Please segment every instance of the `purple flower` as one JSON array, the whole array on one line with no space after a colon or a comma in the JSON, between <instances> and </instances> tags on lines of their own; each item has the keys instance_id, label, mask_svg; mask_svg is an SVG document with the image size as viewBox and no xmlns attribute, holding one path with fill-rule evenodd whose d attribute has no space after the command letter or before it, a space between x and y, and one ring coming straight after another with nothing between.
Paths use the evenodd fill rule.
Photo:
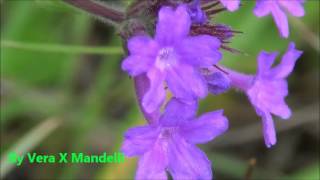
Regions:
<instances>
[{"instance_id":1,"label":"purple flower","mask_svg":"<svg viewBox=\"0 0 320 180\"><path fill-rule=\"evenodd\" d=\"M297 17L301 17L304 16L304 10L303 5L302 5L304 1L302 0L257 0L256 5L254 10L254 14L258 17L266 16L267 15L271 13L276 24L280 32L281 36L287 38L289 34L288 20L286 15L284 11L286 10L288 12L292 15Z\"/></svg>"},{"instance_id":2,"label":"purple flower","mask_svg":"<svg viewBox=\"0 0 320 180\"><path fill-rule=\"evenodd\" d=\"M164 114L161 116L158 124L138 127L129 129L125 135L125 140L122 146L122 151L128 156L141 156L139 160L137 173L136 174L136 179L167 179L166 170L172 175L173 179L212 179L211 163L206 156L195 144L204 143L210 141L227 130L228 126L227 118L223 114L222 110L206 113L198 118L196 120L195 118L197 107L197 103L189 104L185 104L174 98L167 104Z\"/></svg>"},{"instance_id":3,"label":"purple flower","mask_svg":"<svg viewBox=\"0 0 320 180\"><path fill-rule=\"evenodd\" d=\"M217 38L208 35L188 36L191 22L186 6L180 4L175 11L169 7L162 7L159 12L158 20L156 28L155 38L153 39L147 36L136 36L128 40L129 56L122 62L122 69L126 71L132 76L137 76L145 72L150 82L149 89L142 99L142 104L146 112L152 112L159 108L163 102L165 97L165 90L163 86L165 81L174 96L187 103L197 98L204 98L207 94L207 86L204 79L198 70L203 67L208 67L213 65L221 59L222 55L218 50L221 43Z\"/></svg>"},{"instance_id":4,"label":"purple flower","mask_svg":"<svg viewBox=\"0 0 320 180\"><path fill-rule=\"evenodd\" d=\"M275 115L279 116L284 119L288 119L291 115L291 112L284 99L288 93L288 88L286 79L293 69L296 61L301 55L303 51L296 50L294 43L290 43L287 51L282 58L281 63L275 67L271 67L275 60L278 53L273 53L261 52L258 58L258 71L253 83L252 87L248 89L247 94L256 111L258 115L262 117L264 134L265 142L267 147L270 147L276 143L276 139L273 120L272 119L271 113Z\"/></svg>"},{"instance_id":5,"label":"purple flower","mask_svg":"<svg viewBox=\"0 0 320 180\"><path fill-rule=\"evenodd\" d=\"M228 70L229 76L233 85L234 86L246 92L247 96L248 96L251 103L254 107L258 115L262 118L263 130L264 137L266 146L270 147L276 143L276 136L273 119L271 114L277 115L283 119L288 119L291 115L291 111L288 106L285 102L285 98L288 94L288 88L286 79L293 69L296 61L301 55L303 51L295 50L295 43L290 43L287 51L282 58L280 64L272 68L272 66L278 54L277 52L270 53L263 51L259 54L258 59L258 70L256 76L246 75L242 74Z\"/></svg>"},{"instance_id":6,"label":"purple flower","mask_svg":"<svg viewBox=\"0 0 320 180\"><path fill-rule=\"evenodd\" d=\"M230 11L235 11L239 8L240 4L240 0L220 0L220 1L223 5L224 6Z\"/></svg>"},{"instance_id":7,"label":"purple flower","mask_svg":"<svg viewBox=\"0 0 320 180\"><path fill-rule=\"evenodd\" d=\"M193 23L199 24L203 24L207 22L208 20L208 19L205 13L201 8L200 0L193 0L188 6L188 11L190 16Z\"/></svg>"},{"instance_id":8,"label":"purple flower","mask_svg":"<svg viewBox=\"0 0 320 180\"><path fill-rule=\"evenodd\" d=\"M205 75L205 79L206 79L208 84L208 88L209 92L215 95L219 95L219 94L223 93L229 89L231 85L230 80L224 73L217 71L211 74Z\"/></svg>"}]
</instances>

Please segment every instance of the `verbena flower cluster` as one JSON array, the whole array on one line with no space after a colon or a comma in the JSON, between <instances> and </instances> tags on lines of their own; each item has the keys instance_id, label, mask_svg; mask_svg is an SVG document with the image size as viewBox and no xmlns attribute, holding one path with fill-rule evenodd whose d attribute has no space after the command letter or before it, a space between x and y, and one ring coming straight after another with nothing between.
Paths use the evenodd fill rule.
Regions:
<instances>
[{"instance_id":1,"label":"verbena flower cluster","mask_svg":"<svg viewBox=\"0 0 320 180\"><path fill-rule=\"evenodd\" d=\"M296 49L294 42L290 43L279 64L273 65L279 53L262 51L257 57L257 74L244 74L218 64L223 58L221 51L226 50L232 53L238 51L226 45L237 32L226 25L213 23L209 20L212 15L224 10L235 11L240 7L240 0L193 0L187 2L171 3L164 1L164 3L154 5L157 12L153 33L144 32L140 31L127 40L128 55L122 62L122 69L134 78L136 92L140 107L148 123L147 125L129 129L125 134L122 150L127 156L140 156L135 179L167 179L167 172L175 179L212 179L211 163L203 152L195 145L209 142L228 130L228 120L223 114L223 110L216 110L196 117L199 100L207 97L209 93L216 95L223 93L232 88L238 89L246 94L257 114L262 119L263 134L266 146L270 147L276 144L276 134L272 114L286 120L291 116L291 112L284 99L288 94L288 87L286 79L292 71L297 60L303 52ZM271 14L283 38L288 37L289 31L286 13L299 17L304 15L303 0L257 0L253 11L257 18Z\"/></svg>"}]
</instances>

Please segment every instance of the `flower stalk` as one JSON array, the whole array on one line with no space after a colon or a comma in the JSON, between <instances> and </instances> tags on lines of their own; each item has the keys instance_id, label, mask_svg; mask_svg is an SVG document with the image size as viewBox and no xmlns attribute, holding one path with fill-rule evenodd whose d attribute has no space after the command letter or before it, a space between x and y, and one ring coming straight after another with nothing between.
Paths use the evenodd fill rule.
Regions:
<instances>
[{"instance_id":1,"label":"flower stalk","mask_svg":"<svg viewBox=\"0 0 320 180\"><path fill-rule=\"evenodd\" d=\"M124 13L107 6L107 5L92 1L93 0L62 0L65 2L71 5L81 9L89 13L99 17L102 18L109 20L117 24L119 24L125 20L125 15Z\"/></svg>"}]
</instances>

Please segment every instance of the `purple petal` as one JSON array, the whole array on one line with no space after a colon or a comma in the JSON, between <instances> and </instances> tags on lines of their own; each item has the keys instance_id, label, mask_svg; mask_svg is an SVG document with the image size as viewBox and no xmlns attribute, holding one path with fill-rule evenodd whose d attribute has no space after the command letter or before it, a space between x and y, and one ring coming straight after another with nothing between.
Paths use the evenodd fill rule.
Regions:
<instances>
[{"instance_id":1,"label":"purple petal","mask_svg":"<svg viewBox=\"0 0 320 180\"><path fill-rule=\"evenodd\" d=\"M254 14L258 17L262 17L268 15L270 13L271 13L272 4L273 4L275 3L271 1L261 0L257 0L256 3L256 5L254 9Z\"/></svg>"},{"instance_id":2,"label":"purple petal","mask_svg":"<svg viewBox=\"0 0 320 180\"><path fill-rule=\"evenodd\" d=\"M219 52L220 44L221 46L220 40L212 36L206 35L201 35L197 36L185 38L182 42L180 42L176 48L180 56L182 57L181 60L186 63L199 67L206 67L211 66L215 64L222 58L222 54Z\"/></svg>"},{"instance_id":3,"label":"purple petal","mask_svg":"<svg viewBox=\"0 0 320 180\"><path fill-rule=\"evenodd\" d=\"M260 78L256 78L253 86L246 92L249 97L251 103L255 108L264 109L270 111L271 111L276 108L281 104L283 104L284 98L288 93L287 84L285 80L264 80ZM289 111L285 111L281 113L278 111L276 109L274 114L281 116L279 117L288 118L289 115L290 117Z\"/></svg>"},{"instance_id":4,"label":"purple petal","mask_svg":"<svg viewBox=\"0 0 320 180\"><path fill-rule=\"evenodd\" d=\"M224 6L230 11L234 11L238 9L240 5L240 0L220 0L220 1L223 5Z\"/></svg>"},{"instance_id":5,"label":"purple petal","mask_svg":"<svg viewBox=\"0 0 320 180\"><path fill-rule=\"evenodd\" d=\"M269 98L264 101L268 106L269 111L274 114L281 117L283 119L288 119L291 115L291 111L287 104L286 104L284 100L285 96L287 96L288 92L288 86L286 80L280 79L282 80L274 80L268 83L267 86L270 90L270 92L265 92L265 94L268 94ZM272 95L270 95L271 92Z\"/></svg>"},{"instance_id":6,"label":"purple petal","mask_svg":"<svg viewBox=\"0 0 320 180\"><path fill-rule=\"evenodd\" d=\"M162 7L159 12L157 25L156 28L156 40L161 43L160 44L164 46L168 45L172 45L173 43L178 42L184 37L188 35L191 24L191 20L189 15L187 11L187 7L183 5L179 5L176 10L174 10L170 7Z\"/></svg>"},{"instance_id":7,"label":"purple petal","mask_svg":"<svg viewBox=\"0 0 320 180\"><path fill-rule=\"evenodd\" d=\"M149 126L139 126L141 127L137 127L128 129L124 136L124 142L122 146L121 150L125 155L129 157L134 156L141 155L150 149L153 145L154 144L159 133L156 129Z\"/></svg>"},{"instance_id":8,"label":"purple petal","mask_svg":"<svg viewBox=\"0 0 320 180\"><path fill-rule=\"evenodd\" d=\"M136 175L136 179L139 180L144 180L151 179L149 180L155 179L164 180L168 179L166 174L165 169L168 163L166 154L161 144L162 143L157 142L151 150L147 152L140 158Z\"/></svg>"},{"instance_id":9,"label":"purple petal","mask_svg":"<svg viewBox=\"0 0 320 180\"><path fill-rule=\"evenodd\" d=\"M147 76L148 77L150 86L149 89L144 96L142 100L142 104L144 108L145 111L149 113L153 112L158 109L159 109L163 102L165 98L165 90L163 84L163 82L165 78L165 74L156 68L153 68L148 71Z\"/></svg>"},{"instance_id":10,"label":"purple petal","mask_svg":"<svg viewBox=\"0 0 320 180\"><path fill-rule=\"evenodd\" d=\"M248 93L249 98L251 103L254 107L256 111L257 114L262 118L263 132L265 143L268 148L269 148L276 143L276 134L274 126L274 123L271 115L267 109L269 107L273 105L275 105L268 100L267 98L266 101L266 102L261 99L262 96L268 98L272 98L272 94L269 94L269 96L263 95L259 95L259 92L254 92L256 91L260 91L256 89L251 89Z\"/></svg>"},{"instance_id":11,"label":"purple petal","mask_svg":"<svg viewBox=\"0 0 320 180\"><path fill-rule=\"evenodd\" d=\"M267 73L269 71L273 64L276 59L276 58L278 54L277 52L269 53L265 51L264 51L260 52L260 53L258 57L258 70L257 74L259 75L263 75Z\"/></svg>"},{"instance_id":12,"label":"purple petal","mask_svg":"<svg viewBox=\"0 0 320 180\"><path fill-rule=\"evenodd\" d=\"M273 18L280 32L281 36L287 38L289 34L288 20L286 15L279 6L278 1L272 0L273 1L267 0L257 0L256 5L254 9L254 14L258 17L260 17L268 15L270 13L272 13Z\"/></svg>"},{"instance_id":13,"label":"purple petal","mask_svg":"<svg viewBox=\"0 0 320 180\"><path fill-rule=\"evenodd\" d=\"M155 60L156 55L158 51L158 46L156 42L154 40L147 36L134 36L128 40L128 47L130 54L122 63L122 68L123 70L128 72L131 76L136 76L141 74L145 72L151 67Z\"/></svg>"},{"instance_id":14,"label":"purple petal","mask_svg":"<svg viewBox=\"0 0 320 180\"><path fill-rule=\"evenodd\" d=\"M257 114L262 117L267 116L264 114L268 114L272 113L284 119L288 119L291 115L291 112L284 100L285 96L287 96L288 92L287 85L286 81L282 79L274 80L273 79L269 80L268 79L264 80L259 78L257 78L254 83L254 86L246 92L252 105L253 105L256 110Z\"/></svg>"},{"instance_id":15,"label":"purple petal","mask_svg":"<svg viewBox=\"0 0 320 180\"><path fill-rule=\"evenodd\" d=\"M134 85L136 93L137 99L139 103L140 108L145 118L148 122L150 124L155 124L158 122L160 115L160 109L156 109L155 111L150 113L146 112L145 108L143 107L142 102L144 96L149 89L150 83L146 73L145 75L145 73L138 76L134 77Z\"/></svg>"},{"instance_id":16,"label":"purple petal","mask_svg":"<svg viewBox=\"0 0 320 180\"><path fill-rule=\"evenodd\" d=\"M122 65L122 70L123 70L128 72L130 76L136 76L141 74L147 71L152 65L154 60L151 58L145 56L137 55L131 55L129 56L123 60Z\"/></svg>"},{"instance_id":17,"label":"purple petal","mask_svg":"<svg viewBox=\"0 0 320 180\"><path fill-rule=\"evenodd\" d=\"M263 113L262 116L263 132L265 143L265 145L269 148L274 145L276 144L276 134L273 120L270 114L271 113Z\"/></svg>"},{"instance_id":18,"label":"purple petal","mask_svg":"<svg viewBox=\"0 0 320 180\"><path fill-rule=\"evenodd\" d=\"M282 7L284 7L289 13L290 11L290 14L297 17L301 17L305 15L304 9L302 5L303 1L299 0L280 0L279 3Z\"/></svg>"},{"instance_id":19,"label":"purple petal","mask_svg":"<svg viewBox=\"0 0 320 180\"><path fill-rule=\"evenodd\" d=\"M270 112L282 118L283 119L288 119L290 118L292 113L291 112L290 108L288 106L284 101L283 99L282 101L281 101L277 104L275 106L271 106L270 108Z\"/></svg>"},{"instance_id":20,"label":"purple petal","mask_svg":"<svg viewBox=\"0 0 320 180\"><path fill-rule=\"evenodd\" d=\"M169 164L168 169L174 180L175 179L196 179L211 180L212 178L211 164L204 152L203 152L198 148L194 145L188 143L178 135L175 135L170 142L169 140L168 149L168 160Z\"/></svg>"},{"instance_id":21,"label":"purple petal","mask_svg":"<svg viewBox=\"0 0 320 180\"><path fill-rule=\"evenodd\" d=\"M212 112L206 113L198 118L198 120L196 120L190 121L184 124L181 128L181 133L184 138L189 142L193 144L204 143L211 141L211 140L225 132L228 128L228 122L227 118L223 115L223 110L219 110Z\"/></svg>"},{"instance_id":22,"label":"purple petal","mask_svg":"<svg viewBox=\"0 0 320 180\"><path fill-rule=\"evenodd\" d=\"M158 44L154 40L147 36L134 36L128 40L128 48L130 55L137 55L146 56L154 59L158 51Z\"/></svg>"},{"instance_id":23,"label":"purple petal","mask_svg":"<svg viewBox=\"0 0 320 180\"><path fill-rule=\"evenodd\" d=\"M281 63L272 69L270 73L271 74L275 77L273 78L285 78L291 73L298 58L302 55L302 51L295 49L295 45L294 43L290 43L287 51L284 55L281 60Z\"/></svg>"},{"instance_id":24,"label":"purple petal","mask_svg":"<svg viewBox=\"0 0 320 180\"><path fill-rule=\"evenodd\" d=\"M166 106L165 110L161 118L161 124L168 126L178 125L182 122L184 121L193 119L196 116L198 103L195 101L189 104L184 103L175 98L172 98L168 103Z\"/></svg>"},{"instance_id":25,"label":"purple petal","mask_svg":"<svg viewBox=\"0 0 320 180\"><path fill-rule=\"evenodd\" d=\"M209 75L205 75L205 78L208 84L208 88L209 92L215 95L218 95L228 90L231 86L231 82L229 78L221 72L215 72Z\"/></svg>"},{"instance_id":26,"label":"purple petal","mask_svg":"<svg viewBox=\"0 0 320 180\"><path fill-rule=\"evenodd\" d=\"M168 86L170 90L173 94L177 98L186 102L193 101L195 97L196 98L204 98L207 94L207 86L204 79L197 70L193 67L189 65L185 64L179 64L179 66L172 67L172 68L167 70L167 76L166 78Z\"/></svg>"},{"instance_id":27,"label":"purple petal","mask_svg":"<svg viewBox=\"0 0 320 180\"><path fill-rule=\"evenodd\" d=\"M287 38L289 35L289 29L288 20L286 14L282 11L278 5L274 5L272 9L272 15L275 22L279 30L282 37Z\"/></svg>"}]
</instances>

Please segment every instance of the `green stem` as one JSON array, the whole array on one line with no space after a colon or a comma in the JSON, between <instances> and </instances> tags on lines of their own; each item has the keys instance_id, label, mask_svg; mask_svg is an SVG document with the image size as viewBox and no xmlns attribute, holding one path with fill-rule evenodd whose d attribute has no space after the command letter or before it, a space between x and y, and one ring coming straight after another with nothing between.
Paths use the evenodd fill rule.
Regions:
<instances>
[{"instance_id":1,"label":"green stem","mask_svg":"<svg viewBox=\"0 0 320 180\"><path fill-rule=\"evenodd\" d=\"M81 46L65 45L57 44L35 43L31 43L12 41L4 40L2 41L1 42L1 48L11 48L23 50L36 51L49 52L54 53L58 53L79 54L92 54L111 55L116 55L124 53L120 47L97 47Z\"/></svg>"}]
</instances>

